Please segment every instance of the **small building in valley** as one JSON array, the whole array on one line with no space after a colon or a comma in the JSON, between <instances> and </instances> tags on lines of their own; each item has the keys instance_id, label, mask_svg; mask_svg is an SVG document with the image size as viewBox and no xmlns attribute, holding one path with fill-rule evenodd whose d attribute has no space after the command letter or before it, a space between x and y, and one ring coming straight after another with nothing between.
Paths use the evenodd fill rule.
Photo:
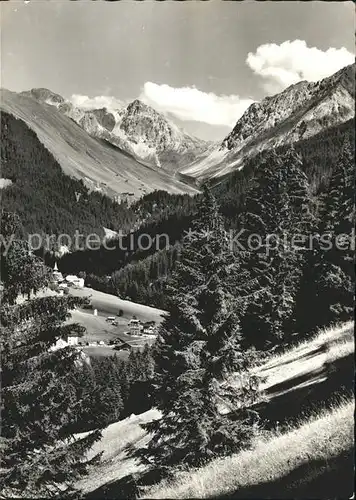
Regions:
<instances>
[{"instance_id":1,"label":"small building in valley","mask_svg":"<svg viewBox=\"0 0 356 500\"><path fill-rule=\"evenodd\" d=\"M57 262L55 262L55 263L52 275L55 282L57 283L61 283L64 279L62 274L58 269Z\"/></svg>"},{"instance_id":2,"label":"small building in valley","mask_svg":"<svg viewBox=\"0 0 356 500\"><path fill-rule=\"evenodd\" d=\"M140 320L134 318L129 321L129 330L131 335L140 335L141 333L141 324Z\"/></svg>"},{"instance_id":3,"label":"small building in valley","mask_svg":"<svg viewBox=\"0 0 356 500\"><path fill-rule=\"evenodd\" d=\"M67 275L65 279L68 284L79 288L83 288L84 286L84 278L80 278L75 275Z\"/></svg>"},{"instance_id":4,"label":"small building in valley","mask_svg":"<svg viewBox=\"0 0 356 500\"><path fill-rule=\"evenodd\" d=\"M67 341L68 345L73 346L78 345L78 336L71 335L67 337Z\"/></svg>"},{"instance_id":5,"label":"small building in valley","mask_svg":"<svg viewBox=\"0 0 356 500\"><path fill-rule=\"evenodd\" d=\"M114 345L114 350L120 351L123 350L131 350L132 346L129 343L122 340L118 338L118 339L115 340Z\"/></svg>"},{"instance_id":6,"label":"small building in valley","mask_svg":"<svg viewBox=\"0 0 356 500\"><path fill-rule=\"evenodd\" d=\"M69 335L65 337L57 339L56 343L49 350L54 351L69 346L77 346L78 344L78 336L74 335Z\"/></svg>"}]
</instances>

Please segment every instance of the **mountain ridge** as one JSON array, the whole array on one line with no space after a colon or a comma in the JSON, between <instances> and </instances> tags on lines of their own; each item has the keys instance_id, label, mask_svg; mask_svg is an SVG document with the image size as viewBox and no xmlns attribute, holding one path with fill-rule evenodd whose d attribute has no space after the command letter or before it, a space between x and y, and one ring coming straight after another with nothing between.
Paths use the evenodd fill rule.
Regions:
<instances>
[{"instance_id":1,"label":"mountain ridge","mask_svg":"<svg viewBox=\"0 0 356 500\"><path fill-rule=\"evenodd\" d=\"M253 103L245 112L237 122L231 132L209 156L194 163L181 171L185 178L191 178L199 182L205 179L220 177L235 170L242 168L246 159L265 149L270 149L283 145L292 144L304 138L312 137L323 130L345 122L349 119L354 117L355 97L355 64L344 67L333 75L318 82L312 82L302 81L289 87L282 92L273 96L268 96L258 103Z\"/></svg>"},{"instance_id":2,"label":"mountain ridge","mask_svg":"<svg viewBox=\"0 0 356 500\"><path fill-rule=\"evenodd\" d=\"M41 142L53 155L62 167L64 173L83 180L88 189L100 191L112 197L122 196L134 200L148 192L162 189L172 193L197 193L196 189L188 184L182 182L171 174L136 159L120 149L120 147L113 148L89 134L71 118L60 112L51 105L44 103L40 104L36 99L25 94L21 94L1 89L0 96L0 109L25 122L36 134ZM62 104L60 97L57 93L58 106Z\"/></svg>"},{"instance_id":3,"label":"mountain ridge","mask_svg":"<svg viewBox=\"0 0 356 500\"><path fill-rule=\"evenodd\" d=\"M123 102L120 108L111 108L107 107L88 109L79 105L75 106L72 102L46 88L35 88L20 94L36 99L40 104L47 104L53 106L62 113L71 118L93 137L103 139L130 154L139 161L143 161L154 167L162 168L170 172L174 172L184 165L189 164L196 155L202 155L209 147L211 143L195 137L187 133L176 125L170 120L150 106L137 99L126 105Z\"/></svg>"}]
</instances>

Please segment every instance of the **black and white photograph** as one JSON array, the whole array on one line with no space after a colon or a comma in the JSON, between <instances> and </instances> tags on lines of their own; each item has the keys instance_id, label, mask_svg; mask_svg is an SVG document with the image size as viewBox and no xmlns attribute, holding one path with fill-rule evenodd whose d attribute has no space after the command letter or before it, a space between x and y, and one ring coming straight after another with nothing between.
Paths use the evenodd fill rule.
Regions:
<instances>
[{"instance_id":1,"label":"black and white photograph","mask_svg":"<svg viewBox=\"0 0 356 500\"><path fill-rule=\"evenodd\" d=\"M0 0L0 137L0 499L111 500L179 499L354 499L354 419L355 351L354 328L355 248L355 10L353 1L117 0Z\"/></svg>"}]
</instances>

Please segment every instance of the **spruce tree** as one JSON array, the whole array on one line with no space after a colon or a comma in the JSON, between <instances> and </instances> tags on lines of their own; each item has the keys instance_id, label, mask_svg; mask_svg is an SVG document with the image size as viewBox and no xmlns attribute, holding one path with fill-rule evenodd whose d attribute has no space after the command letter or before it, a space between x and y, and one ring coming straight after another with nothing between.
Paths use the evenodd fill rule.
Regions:
<instances>
[{"instance_id":1,"label":"spruce tree","mask_svg":"<svg viewBox=\"0 0 356 500\"><path fill-rule=\"evenodd\" d=\"M223 226L216 202L209 190L205 188L197 216L183 242L180 259L176 266L168 285L169 313L162 324L158 341L153 350L155 365L155 394L157 406L162 411L162 418L145 427L154 434L147 449L142 451L144 459L157 469L166 469L173 466L194 466L206 462L214 457L235 451L247 445L253 432L249 413L243 409L255 399L256 386L231 382L232 373L248 373L251 352L243 352L240 345L241 333L235 310L236 304L230 291L229 282L234 271L234 259L231 252L229 238ZM227 413L236 411L236 419L232 420Z\"/></svg>"},{"instance_id":2,"label":"spruce tree","mask_svg":"<svg viewBox=\"0 0 356 500\"><path fill-rule=\"evenodd\" d=\"M298 249L293 238L295 234L307 238L313 220L311 199L308 181L302 170L301 160L292 148L283 157L279 157L272 151L264 156L264 162L260 165L256 176L253 180L247 193L242 213L239 219L240 228L245 229L243 242L247 250L242 257L246 268L250 271L251 277L259 283L259 288L247 305L246 313L241 321L245 335L252 343L260 348L265 348L282 341L286 337L286 333L293 331L293 319L295 307L295 297L301 274L304 253L303 245Z\"/></svg>"},{"instance_id":3,"label":"spruce tree","mask_svg":"<svg viewBox=\"0 0 356 500\"><path fill-rule=\"evenodd\" d=\"M75 439L70 430L75 419L76 406L81 402L73 399L73 392L67 390L72 368L78 357L77 351L69 347L55 350L51 349L56 340L74 332L79 336L82 332L82 326L63 324L69 316L69 311L81 303L79 299L72 297L52 297L21 299L20 293L28 297L48 284L48 274L42 263L30 252L27 243L18 239L19 221L13 214L3 213L1 220L1 240L0 245L1 267L1 373L2 380L1 403L1 448L2 460L0 472L0 488L3 494L9 496L42 497L64 497L74 494L73 482L86 472L91 462L85 459L85 453L100 436L99 430L81 439Z\"/></svg>"},{"instance_id":4,"label":"spruce tree","mask_svg":"<svg viewBox=\"0 0 356 500\"><path fill-rule=\"evenodd\" d=\"M321 196L321 209L319 215L319 226L315 236L311 252L307 256L302 285L298 298L300 329L304 332L313 332L317 327L329 325L334 322L343 321L351 318L353 314L354 298L354 238L355 210L354 203L355 169L353 146L349 141L345 140L337 162L334 168L326 191Z\"/></svg>"}]
</instances>

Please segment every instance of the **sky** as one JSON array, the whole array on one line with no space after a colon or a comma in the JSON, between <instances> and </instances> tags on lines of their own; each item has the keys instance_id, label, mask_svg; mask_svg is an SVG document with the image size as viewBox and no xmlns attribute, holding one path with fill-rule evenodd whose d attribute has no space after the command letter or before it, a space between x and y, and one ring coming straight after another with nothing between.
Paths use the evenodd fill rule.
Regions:
<instances>
[{"instance_id":1,"label":"sky","mask_svg":"<svg viewBox=\"0 0 356 500\"><path fill-rule=\"evenodd\" d=\"M42 86L86 107L118 106L139 98L174 121L188 132L207 140L220 140L227 134L250 104L302 80L316 81L353 62L355 57L355 8L353 2L254 2L250 1L238 2L218 0L181 2L145 0L144 2L125 0L119 2L51 0L12 0L0 3L1 25L1 86L14 91L21 91Z\"/></svg>"}]
</instances>

